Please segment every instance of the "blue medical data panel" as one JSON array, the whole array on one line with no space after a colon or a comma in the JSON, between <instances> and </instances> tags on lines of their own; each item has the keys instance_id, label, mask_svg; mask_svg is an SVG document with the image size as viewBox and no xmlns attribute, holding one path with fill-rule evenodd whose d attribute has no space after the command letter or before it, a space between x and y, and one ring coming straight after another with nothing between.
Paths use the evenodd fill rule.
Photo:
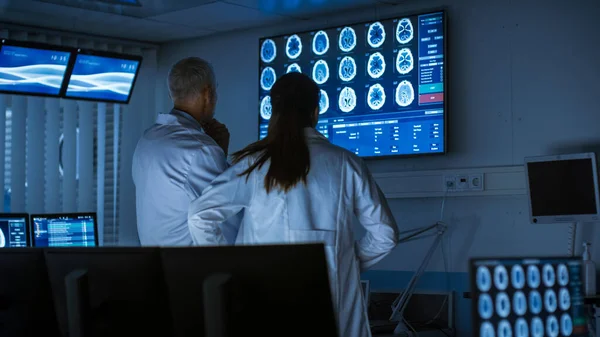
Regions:
<instances>
[{"instance_id":1,"label":"blue medical data panel","mask_svg":"<svg viewBox=\"0 0 600 337\"><path fill-rule=\"evenodd\" d=\"M71 51L65 51L12 45L3 40L0 51L0 92L34 95L59 96L71 55Z\"/></svg>"},{"instance_id":2,"label":"blue medical data panel","mask_svg":"<svg viewBox=\"0 0 600 337\"><path fill-rule=\"evenodd\" d=\"M587 312L584 301L581 258L501 258L497 259L471 259L471 284L473 303L474 336L521 337L567 336L578 337L588 336L587 321Z\"/></svg>"},{"instance_id":3,"label":"blue medical data panel","mask_svg":"<svg viewBox=\"0 0 600 337\"><path fill-rule=\"evenodd\" d=\"M69 78L65 97L69 98L111 102L122 103L128 103L140 67L141 59L133 59L78 53L76 57L74 65Z\"/></svg>"},{"instance_id":4,"label":"blue medical data panel","mask_svg":"<svg viewBox=\"0 0 600 337\"><path fill-rule=\"evenodd\" d=\"M33 246L38 247L94 247L98 245L97 227L95 214L57 214L55 215L32 215L33 239Z\"/></svg>"},{"instance_id":5,"label":"blue medical data panel","mask_svg":"<svg viewBox=\"0 0 600 337\"><path fill-rule=\"evenodd\" d=\"M311 77L320 86L320 118L317 129L334 144L347 149L362 157L375 157L430 154L441 154L446 152L447 80L446 71L446 17L444 11L423 14L261 39L259 61L259 139L266 137L271 113L271 102L270 91L277 78L288 72L301 72Z\"/></svg>"},{"instance_id":6,"label":"blue medical data panel","mask_svg":"<svg viewBox=\"0 0 600 337\"><path fill-rule=\"evenodd\" d=\"M25 214L0 214L0 248L6 248L27 247L29 244L29 223L28 219L29 215Z\"/></svg>"}]
</instances>

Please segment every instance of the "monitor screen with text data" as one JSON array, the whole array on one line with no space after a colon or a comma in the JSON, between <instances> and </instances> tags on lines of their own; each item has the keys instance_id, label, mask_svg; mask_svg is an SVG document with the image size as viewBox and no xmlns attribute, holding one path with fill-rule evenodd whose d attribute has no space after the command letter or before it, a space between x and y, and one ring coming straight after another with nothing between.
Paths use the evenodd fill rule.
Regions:
<instances>
[{"instance_id":1,"label":"monitor screen with text data","mask_svg":"<svg viewBox=\"0 0 600 337\"><path fill-rule=\"evenodd\" d=\"M32 242L34 247L94 247L98 246L98 237L96 217L96 213L81 213L77 214L53 214L31 215L32 234L33 238Z\"/></svg>"},{"instance_id":2,"label":"monitor screen with text data","mask_svg":"<svg viewBox=\"0 0 600 337\"><path fill-rule=\"evenodd\" d=\"M76 56L72 71L69 75L65 98L110 102L128 104L137 78L142 58L137 56L114 54L102 53L79 50Z\"/></svg>"},{"instance_id":3,"label":"monitor screen with text data","mask_svg":"<svg viewBox=\"0 0 600 337\"><path fill-rule=\"evenodd\" d=\"M54 46L49 46L38 44L2 40L2 44L0 47L0 92L15 94L50 96L58 96L60 95L64 80L72 53L71 51Z\"/></svg>"},{"instance_id":4,"label":"monitor screen with text data","mask_svg":"<svg viewBox=\"0 0 600 337\"><path fill-rule=\"evenodd\" d=\"M470 263L473 319L475 336L486 337L528 337L563 336L582 337L587 336L587 324L582 275L582 260L578 258L490 258L472 259Z\"/></svg>"},{"instance_id":5,"label":"monitor screen with text data","mask_svg":"<svg viewBox=\"0 0 600 337\"><path fill-rule=\"evenodd\" d=\"M0 214L0 248L13 248L28 247L30 242L29 221L29 214Z\"/></svg>"},{"instance_id":6,"label":"monitor screen with text data","mask_svg":"<svg viewBox=\"0 0 600 337\"><path fill-rule=\"evenodd\" d=\"M363 157L409 156L431 154L442 154L446 152L447 89L446 14L441 11L368 22L259 39L259 139L266 137L272 112L270 91L278 77L290 72L301 72L311 77L320 86L319 119L317 129L333 143Z\"/></svg>"}]
</instances>

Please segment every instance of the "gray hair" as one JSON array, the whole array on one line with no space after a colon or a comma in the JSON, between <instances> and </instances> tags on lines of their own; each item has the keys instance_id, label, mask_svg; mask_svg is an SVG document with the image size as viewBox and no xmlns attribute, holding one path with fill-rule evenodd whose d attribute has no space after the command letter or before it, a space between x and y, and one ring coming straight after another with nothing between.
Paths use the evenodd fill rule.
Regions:
<instances>
[{"instance_id":1,"label":"gray hair","mask_svg":"<svg viewBox=\"0 0 600 337\"><path fill-rule=\"evenodd\" d=\"M213 69L210 63L198 57L189 57L179 61L170 69L167 82L170 95L174 102L181 101L198 98L201 94L203 89L207 87L212 88L216 88L216 81Z\"/></svg>"}]
</instances>

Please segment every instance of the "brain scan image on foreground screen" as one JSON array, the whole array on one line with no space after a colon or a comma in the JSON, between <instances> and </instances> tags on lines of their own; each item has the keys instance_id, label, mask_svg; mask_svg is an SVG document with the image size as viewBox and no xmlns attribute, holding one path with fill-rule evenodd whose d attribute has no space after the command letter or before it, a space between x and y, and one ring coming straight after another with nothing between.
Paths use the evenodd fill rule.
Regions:
<instances>
[{"instance_id":1,"label":"brain scan image on foreground screen","mask_svg":"<svg viewBox=\"0 0 600 337\"><path fill-rule=\"evenodd\" d=\"M399 21L396 30L396 37L397 41L401 44L406 44L410 42L413 38L414 36L414 32L413 27L411 22L408 18L404 18Z\"/></svg>"},{"instance_id":2,"label":"brain scan image on foreground screen","mask_svg":"<svg viewBox=\"0 0 600 337\"><path fill-rule=\"evenodd\" d=\"M403 75L407 74L414 69L414 61L413 56L411 50L407 48L402 48L398 53L396 59L396 66L397 72Z\"/></svg>"},{"instance_id":3,"label":"brain scan image on foreground screen","mask_svg":"<svg viewBox=\"0 0 600 337\"><path fill-rule=\"evenodd\" d=\"M372 110L378 110L382 108L385 104L386 96L383 86L380 84L373 84L369 89L368 93L367 102L369 106Z\"/></svg>"},{"instance_id":4,"label":"brain scan image on foreground screen","mask_svg":"<svg viewBox=\"0 0 600 337\"><path fill-rule=\"evenodd\" d=\"M370 77L374 79L380 78L384 74L386 66L385 60L383 55L379 52L373 54L369 56L367 67L367 71Z\"/></svg>"},{"instance_id":5,"label":"brain scan image on foreground screen","mask_svg":"<svg viewBox=\"0 0 600 337\"><path fill-rule=\"evenodd\" d=\"M329 39L327 34L323 31L319 31L314 35L312 43L312 49L314 54L320 56L324 55L328 50L329 48Z\"/></svg>"},{"instance_id":6,"label":"brain scan image on foreground screen","mask_svg":"<svg viewBox=\"0 0 600 337\"><path fill-rule=\"evenodd\" d=\"M353 80L357 73L357 69L355 60L351 57L350 56L346 56L340 61L339 68L339 73L338 73L341 80L347 82Z\"/></svg>"},{"instance_id":7,"label":"brain scan image on foreground screen","mask_svg":"<svg viewBox=\"0 0 600 337\"><path fill-rule=\"evenodd\" d=\"M397 104L401 107L407 107L411 105L414 100L414 90L412 85L409 81L405 80L400 82L396 88L395 95L395 100Z\"/></svg>"},{"instance_id":8,"label":"brain scan image on foreground screen","mask_svg":"<svg viewBox=\"0 0 600 337\"><path fill-rule=\"evenodd\" d=\"M265 120L270 120L272 113L271 97L270 96L266 96L261 100L260 109L260 113L261 117Z\"/></svg>"},{"instance_id":9,"label":"brain scan image on foreground screen","mask_svg":"<svg viewBox=\"0 0 600 337\"><path fill-rule=\"evenodd\" d=\"M320 60L315 63L313 67L312 74L313 79L316 83L320 85L326 83L329 77L329 68L327 64L324 60Z\"/></svg>"},{"instance_id":10,"label":"brain scan image on foreground screen","mask_svg":"<svg viewBox=\"0 0 600 337\"><path fill-rule=\"evenodd\" d=\"M329 98L327 92L321 89L320 91L319 108L319 114L325 114L329 108Z\"/></svg>"},{"instance_id":11,"label":"brain scan image on foreground screen","mask_svg":"<svg viewBox=\"0 0 600 337\"><path fill-rule=\"evenodd\" d=\"M268 91L271 89L275 82L276 78L275 70L274 69L270 67L265 67L267 68L264 68L261 74L260 84L262 89Z\"/></svg>"},{"instance_id":12,"label":"brain scan image on foreground screen","mask_svg":"<svg viewBox=\"0 0 600 337\"><path fill-rule=\"evenodd\" d=\"M261 60L266 63L270 63L271 62L275 59L276 55L276 46L274 41L270 39L267 39L262 43L261 48Z\"/></svg>"},{"instance_id":13,"label":"brain scan image on foreground screen","mask_svg":"<svg viewBox=\"0 0 600 337\"><path fill-rule=\"evenodd\" d=\"M344 87L340 92L338 102L339 108L342 112L347 113L351 111L356 107L357 101L357 97L355 92L353 88L348 87Z\"/></svg>"},{"instance_id":14,"label":"brain scan image on foreground screen","mask_svg":"<svg viewBox=\"0 0 600 337\"><path fill-rule=\"evenodd\" d=\"M2 248L6 246L6 239L4 234L1 228L0 230L0 248Z\"/></svg>"},{"instance_id":15,"label":"brain scan image on foreground screen","mask_svg":"<svg viewBox=\"0 0 600 337\"><path fill-rule=\"evenodd\" d=\"M369 26L368 35L368 41L369 45L373 48L378 48L382 46L385 41L386 35L386 33L383 25L379 22L375 22Z\"/></svg>"},{"instance_id":16,"label":"brain scan image on foreground screen","mask_svg":"<svg viewBox=\"0 0 600 337\"><path fill-rule=\"evenodd\" d=\"M295 59L299 57L302 51L302 42L299 36L295 34L294 34L287 39L286 48L286 53L287 57L291 59Z\"/></svg>"},{"instance_id":17,"label":"brain scan image on foreground screen","mask_svg":"<svg viewBox=\"0 0 600 337\"><path fill-rule=\"evenodd\" d=\"M301 73L301 68L297 63L293 63L288 66L286 70L286 73L296 72Z\"/></svg>"},{"instance_id":18,"label":"brain scan image on foreground screen","mask_svg":"<svg viewBox=\"0 0 600 337\"><path fill-rule=\"evenodd\" d=\"M349 52L353 50L356 46L357 42L357 39L356 34L353 28L349 27L344 27L341 31L339 35L339 47L342 52Z\"/></svg>"}]
</instances>

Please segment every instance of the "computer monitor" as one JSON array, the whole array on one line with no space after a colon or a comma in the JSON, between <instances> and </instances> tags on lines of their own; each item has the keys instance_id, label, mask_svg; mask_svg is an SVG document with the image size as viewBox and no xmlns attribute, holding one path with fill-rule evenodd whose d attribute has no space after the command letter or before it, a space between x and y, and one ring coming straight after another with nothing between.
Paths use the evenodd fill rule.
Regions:
<instances>
[{"instance_id":1,"label":"computer monitor","mask_svg":"<svg viewBox=\"0 0 600 337\"><path fill-rule=\"evenodd\" d=\"M56 337L60 336L56 319L51 288L49 282L43 251L39 249L27 248L8 248L0 250L0 336L36 337L41 336Z\"/></svg>"},{"instance_id":2,"label":"computer monitor","mask_svg":"<svg viewBox=\"0 0 600 337\"><path fill-rule=\"evenodd\" d=\"M136 81L142 60L142 57L130 55L92 51L79 49L76 55L74 65L68 76L68 82L66 92L64 97L73 99L99 101L128 104L129 102L134 85Z\"/></svg>"},{"instance_id":3,"label":"computer monitor","mask_svg":"<svg viewBox=\"0 0 600 337\"><path fill-rule=\"evenodd\" d=\"M161 264L159 250L151 248L97 248L93 249L79 248L46 248L45 254L48 273L55 297L57 318L63 335L69 335L72 317L69 313L67 295L74 290L67 288L65 279L74 273L81 273L86 280L84 289L77 289L78 294L85 297L84 306L78 311L84 317L85 336L148 336L155 337L173 336L171 318Z\"/></svg>"},{"instance_id":4,"label":"computer monitor","mask_svg":"<svg viewBox=\"0 0 600 337\"><path fill-rule=\"evenodd\" d=\"M13 247L27 247L30 245L29 216L28 214L0 214L0 248Z\"/></svg>"},{"instance_id":5,"label":"computer monitor","mask_svg":"<svg viewBox=\"0 0 600 337\"><path fill-rule=\"evenodd\" d=\"M587 323L582 276L582 260L577 258L558 258L479 258L470 260L470 274L473 305L472 313L474 326L474 335L484 337L530 336L532 337L559 336L587 337Z\"/></svg>"},{"instance_id":6,"label":"computer monitor","mask_svg":"<svg viewBox=\"0 0 600 337\"><path fill-rule=\"evenodd\" d=\"M241 246L186 248L168 248L162 250L163 265L174 322L176 336L283 336L337 336L324 249L324 245L284 245L280 246ZM210 334L219 323L224 323L225 334ZM226 285L210 284L218 278L230 280ZM225 322L217 317L225 311ZM222 295L222 301L215 301L217 295ZM208 292L210 298L204 297L204 291Z\"/></svg>"},{"instance_id":7,"label":"computer monitor","mask_svg":"<svg viewBox=\"0 0 600 337\"><path fill-rule=\"evenodd\" d=\"M598 172L595 153L582 153L554 156L531 157L525 158L525 168L529 200L531 222L543 224L553 223L600 222L600 201L598 185Z\"/></svg>"},{"instance_id":8,"label":"computer monitor","mask_svg":"<svg viewBox=\"0 0 600 337\"><path fill-rule=\"evenodd\" d=\"M73 214L51 214L31 215L31 221L32 245L35 247L94 247L98 246L98 233L96 217L96 213L75 213Z\"/></svg>"}]
</instances>

